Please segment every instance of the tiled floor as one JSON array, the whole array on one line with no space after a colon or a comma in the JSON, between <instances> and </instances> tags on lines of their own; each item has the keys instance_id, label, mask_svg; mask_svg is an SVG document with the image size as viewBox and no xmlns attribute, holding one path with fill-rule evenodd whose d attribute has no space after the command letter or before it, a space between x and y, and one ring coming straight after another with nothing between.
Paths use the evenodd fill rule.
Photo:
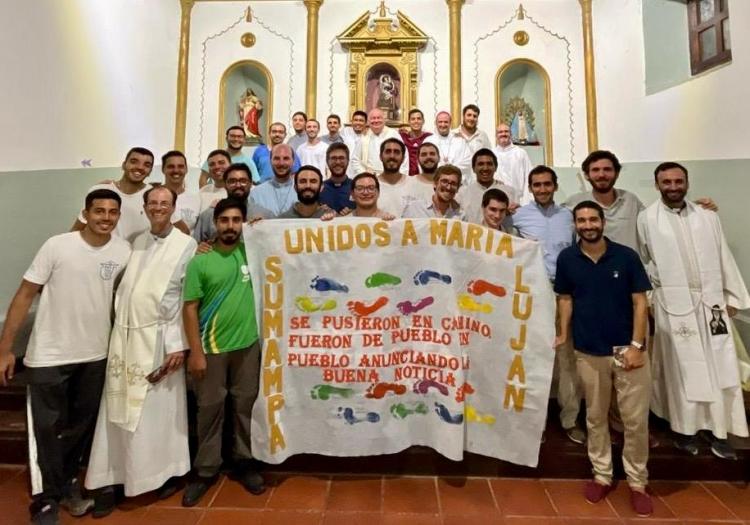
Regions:
<instances>
[{"instance_id":1,"label":"tiled floor","mask_svg":"<svg viewBox=\"0 0 750 525\"><path fill-rule=\"evenodd\" d=\"M152 497L145 496L126 501L108 519L71 518L63 513L60 520L65 524L243 525L248 524L277 525L466 525L601 524L605 525L645 523L650 524L750 524L750 490L746 485L717 482L652 482L655 510L653 517L646 520L636 519L630 508L628 490L624 482L602 503L590 506L582 497L582 481L558 480L412 477L323 476L275 475L270 481L269 490L261 496L252 496L234 481L222 477L196 509L185 509L180 506L181 492L166 501L154 501ZM27 475L25 469L0 467L0 525L28 524L27 508L28 500Z\"/></svg>"}]
</instances>

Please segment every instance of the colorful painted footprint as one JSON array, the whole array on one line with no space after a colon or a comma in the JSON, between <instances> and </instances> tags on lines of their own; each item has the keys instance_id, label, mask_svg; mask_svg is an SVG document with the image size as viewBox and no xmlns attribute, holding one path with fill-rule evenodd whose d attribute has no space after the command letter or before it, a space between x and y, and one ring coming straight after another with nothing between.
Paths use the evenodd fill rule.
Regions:
<instances>
[{"instance_id":1,"label":"colorful painted footprint","mask_svg":"<svg viewBox=\"0 0 750 525\"><path fill-rule=\"evenodd\" d=\"M488 303L480 303L474 300L470 295L466 294L459 294L457 298L457 303L459 308L463 310L474 312L485 313L491 313L493 309L492 305Z\"/></svg>"},{"instance_id":2,"label":"colorful painted footprint","mask_svg":"<svg viewBox=\"0 0 750 525\"><path fill-rule=\"evenodd\" d=\"M414 303L408 300L397 303L397 307L402 314L403 315L409 315L418 312L434 303L434 297L428 296Z\"/></svg>"},{"instance_id":3,"label":"colorful painted footprint","mask_svg":"<svg viewBox=\"0 0 750 525\"><path fill-rule=\"evenodd\" d=\"M389 301L387 297L381 296L370 304L367 304L362 301L349 301L347 304L349 311L353 314L361 317L370 315L385 306Z\"/></svg>"},{"instance_id":4,"label":"colorful painted footprint","mask_svg":"<svg viewBox=\"0 0 750 525\"><path fill-rule=\"evenodd\" d=\"M476 410L473 406L466 404L464 407L464 413L466 417L466 422L478 423L492 425L495 423L496 419L495 417L489 414L482 414L476 411Z\"/></svg>"},{"instance_id":5,"label":"colorful painted footprint","mask_svg":"<svg viewBox=\"0 0 750 525\"><path fill-rule=\"evenodd\" d=\"M390 411L393 416L398 419L404 419L410 415L417 414L422 415L427 414L429 410L426 404L422 402L419 402L414 405L408 406L403 403L398 403L391 406Z\"/></svg>"},{"instance_id":6,"label":"colorful painted footprint","mask_svg":"<svg viewBox=\"0 0 750 525\"><path fill-rule=\"evenodd\" d=\"M444 274L431 270L420 270L414 275L413 280L415 285L426 285L433 281L440 282L447 284L452 284L452 279L450 275Z\"/></svg>"},{"instance_id":7,"label":"colorful painted footprint","mask_svg":"<svg viewBox=\"0 0 750 525\"><path fill-rule=\"evenodd\" d=\"M312 399L327 400L333 397L349 398L354 394L354 390L350 388L335 387L335 386L324 384L320 384L312 387L310 394Z\"/></svg>"},{"instance_id":8,"label":"colorful painted footprint","mask_svg":"<svg viewBox=\"0 0 750 525\"><path fill-rule=\"evenodd\" d=\"M295 306L300 310L306 313L313 313L319 311L327 311L337 308L337 302L332 299L328 299L320 304L316 304L310 296L298 296L295 300Z\"/></svg>"},{"instance_id":9,"label":"colorful painted footprint","mask_svg":"<svg viewBox=\"0 0 750 525\"><path fill-rule=\"evenodd\" d=\"M476 279L469 282L467 286L467 292L477 296L487 293L491 294L497 297L504 297L506 294L506 290L503 286L486 281L482 279Z\"/></svg>"},{"instance_id":10,"label":"colorful painted footprint","mask_svg":"<svg viewBox=\"0 0 750 525\"><path fill-rule=\"evenodd\" d=\"M443 395L447 396L449 392L447 386L443 384L433 380L429 379L423 379L415 382L413 386L413 392L419 394L427 394L432 387L437 390Z\"/></svg>"},{"instance_id":11,"label":"colorful painted footprint","mask_svg":"<svg viewBox=\"0 0 750 525\"><path fill-rule=\"evenodd\" d=\"M402 283L401 279L397 276L390 274L382 272L376 272L366 278L365 285L367 288L386 287L396 286Z\"/></svg>"},{"instance_id":12,"label":"colorful painted footprint","mask_svg":"<svg viewBox=\"0 0 750 525\"><path fill-rule=\"evenodd\" d=\"M376 423L380 421L380 415L375 412L368 412L362 417L358 417L355 413L353 408L349 407L338 407L338 416L344 419L346 423L352 425L363 422Z\"/></svg>"},{"instance_id":13,"label":"colorful painted footprint","mask_svg":"<svg viewBox=\"0 0 750 525\"><path fill-rule=\"evenodd\" d=\"M348 293L349 291L349 287L333 279L325 277L316 276L311 281L310 288L320 292L326 292L330 291Z\"/></svg>"},{"instance_id":14,"label":"colorful painted footprint","mask_svg":"<svg viewBox=\"0 0 750 525\"><path fill-rule=\"evenodd\" d=\"M407 387L404 385L393 383L382 382L373 384L369 387L365 395L366 398L377 399L381 399L386 396L388 392L392 392L396 395L402 395L406 393Z\"/></svg>"},{"instance_id":15,"label":"colorful painted footprint","mask_svg":"<svg viewBox=\"0 0 750 525\"><path fill-rule=\"evenodd\" d=\"M455 400L458 402L463 402L465 399L467 394L469 395L475 392L474 388L468 383L464 382L456 391Z\"/></svg>"},{"instance_id":16,"label":"colorful painted footprint","mask_svg":"<svg viewBox=\"0 0 750 525\"><path fill-rule=\"evenodd\" d=\"M440 403L435 402L435 411L438 416L442 420L447 423L454 424L462 424L464 419L464 414L461 413L457 414L452 414L446 406Z\"/></svg>"}]
</instances>

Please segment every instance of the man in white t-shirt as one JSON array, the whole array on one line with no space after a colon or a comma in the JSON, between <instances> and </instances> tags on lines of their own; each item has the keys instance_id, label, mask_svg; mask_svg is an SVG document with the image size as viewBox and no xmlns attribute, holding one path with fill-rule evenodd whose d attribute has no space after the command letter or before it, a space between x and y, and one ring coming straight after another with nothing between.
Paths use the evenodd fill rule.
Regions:
<instances>
[{"instance_id":1,"label":"man in white t-shirt","mask_svg":"<svg viewBox=\"0 0 750 525\"><path fill-rule=\"evenodd\" d=\"M120 216L121 197L108 189L97 189L87 195L83 215L85 222L83 230L57 235L47 240L36 255L10 305L0 338L0 384L5 385L12 379L15 359L11 349L15 338L36 296L41 292L34 325L24 360L28 369L29 463L33 500L30 508L33 524L57 523L58 506L62 505L74 516L84 515L93 505L93 501L81 498L78 478L80 467L86 464L85 455L92 437L107 366L107 353L111 323L110 316L114 283L127 262L131 251L130 244L113 234Z\"/></svg>"},{"instance_id":2,"label":"man in white t-shirt","mask_svg":"<svg viewBox=\"0 0 750 525\"><path fill-rule=\"evenodd\" d=\"M480 111L479 107L474 104L467 104L462 111L462 124L453 132L463 137L467 142L472 155L481 148L490 148L491 146L488 136L484 131L478 129L478 123Z\"/></svg>"},{"instance_id":3,"label":"man in white t-shirt","mask_svg":"<svg viewBox=\"0 0 750 525\"><path fill-rule=\"evenodd\" d=\"M440 155L439 148L436 144L425 141L419 147L417 153L417 160L419 167L419 174L409 177L406 183L406 193L405 200L407 204L412 201L419 200L429 201L433 196L435 189L435 176L438 169Z\"/></svg>"},{"instance_id":4,"label":"man in white t-shirt","mask_svg":"<svg viewBox=\"0 0 750 525\"><path fill-rule=\"evenodd\" d=\"M325 177L327 167L326 160L326 154L328 145L319 138L320 124L316 119L308 119L305 125L305 129L307 136L306 142L297 147L296 152L302 166L309 165L315 166Z\"/></svg>"},{"instance_id":5,"label":"man in white t-shirt","mask_svg":"<svg viewBox=\"0 0 750 525\"><path fill-rule=\"evenodd\" d=\"M187 162L183 153L176 150L168 152L162 156L162 172L164 175L164 186L173 191L177 196L177 201L174 214L172 215L171 222L184 233L190 235L195 227L200 211L200 199L199 194L185 191L185 185L184 181L187 173Z\"/></svg>"},{"instance_id":6,"label":"man in white t-shirt","mask_svg":"<svg viewBox=\"0 0 750 525\"><path fill-rule=\"evenodd\" d=\"M224 183L224 172L232 163L230 154L226 150L218 149L210 152L207 158L207 164L212 183L201 187L198 193L200 200L200 212L210 208L219 200L227 197L227 192Z\"/></svg>"},{"instance_id":7,"label":"man in white t-shirt","mask_svg":"<svg viewBox=\"0 0 750 525\"><path fill-rule=\"evenodd\" d=\"M406 146L399 138L389 138L382 142L380 148L380 161L384 170L378 175L379 185L378 209L399 219L408 201L407 196L409 176L401 171L406 155Z\"/></svg>"},{"instance_id":8,"label":"man in white t-shirt","mask_svg":"<svg viewBox=\"0 0 750 525\"><path fill-rule=\"evenodd\" d=\"M154 157L153 153L146 148L138 147L133 147L128 152L122 166L122 177L116 181L108 181L95 185L88 190L87 194L97 189L108 189L118 194L122 202L119 219L113 234L118 235L130 243L139 234L150 227L143 208L143 194L152 186L144 182L151 173L153 167ZM85 215L81 211L71 230L72 231L80 231L84 229L86 222Z\"/></svg>"}]
</instances>

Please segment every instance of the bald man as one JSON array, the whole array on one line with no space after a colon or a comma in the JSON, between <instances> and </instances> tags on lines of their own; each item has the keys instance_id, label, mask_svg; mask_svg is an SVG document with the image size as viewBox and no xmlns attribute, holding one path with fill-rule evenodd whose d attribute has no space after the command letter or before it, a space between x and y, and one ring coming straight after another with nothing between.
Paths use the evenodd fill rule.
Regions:
<instances>
[{"instance_id":1,"label":"bald man","mask_svg":"<svg viewBox=\"0 0 750 525\"><path fill-rule=\"evenodd\" d=\"M374 108L368 113L369 128L366 132L362 134L361 139L355 146L352 155L351 163L353 171L355 175L363 172L380 173L383 171L383 165L380 159L380 149L382 144L386 139L393 138L403 142L397 130L389 128L385 125L385 120L383 112L379 108ZM407 156L399 170L405 175L409 175L409 160Z\"/></svg>"},{"instance_id":2,"label":"bald man","mask_svg":"<svg viewBox=\"0 0 750 525\"><path fill-rule=\"evenodd\" d=\"M440 156L438 166L442 166L448 164L458 167L462 173L462 180L469 181L473 179L473 174L471 166L471 151L465 138L459 133L452 132L450 127L451 123L451 115L446 111L441 111L436 115L435 122L435 127L436 133L426 138L424 143L430 143L435 144L438 148Z\"/></svg>"},{"instance_id":3,"label":"bald man","mask_svg":"<svg viewBox=\"0 0 750 525\"><path fill-rule=\"evenodd\" d=\"M269 211L275 217L289 210L297 201L297 195L294 189L292 168L294 161L294 156L291 146L287 144L276 144L271 151L271 164L274 175L271 179L257 186L251 193L250 200L257 205Z\"/></svg>"}]
</instances>

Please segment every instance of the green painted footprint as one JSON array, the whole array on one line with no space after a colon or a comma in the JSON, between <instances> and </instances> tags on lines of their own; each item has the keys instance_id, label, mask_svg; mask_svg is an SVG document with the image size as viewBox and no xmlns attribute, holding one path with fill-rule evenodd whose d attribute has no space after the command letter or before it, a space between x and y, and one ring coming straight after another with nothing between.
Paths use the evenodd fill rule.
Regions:
<instances>
[{"instance_id":1,"label":"green painted footprint","mask_svg":"<svg viewBox=\"0 0 750 525\"><path fill-rule=\"evenodd\" d=\"M397 276L390 274L382 272L376 272L366 278L365 283L366 287L371 288L379 287L384 286L395 286L401 284L401 279Z\"/></svg>"},{"instance_id":2,"label":"green painted footprint","mask_svg":"<svg viewBox=\"0 0 750 525\"><path fill-rule=\"evenodd\" d=\"M404 419L410 415L415 414L419 414L423 415L429 412L428 408L424 402L418 402L415 406L410 407L403 403L398 403L391 406L390 411L392 415L396 418L400 419Z\"/></svg>"},{"instance_id":3,"label":"green painted footprint","mask_svg":"<svg viewBox=\"0 0 750 525\"><path fill-rule=\"evenodd\" d=\"M348 388L343 388L325 384L320 384L313 387L310 393L312 399L327 400L333 397L350 398L353 394L355 390Z\"/></svg>"}]
</instances>

